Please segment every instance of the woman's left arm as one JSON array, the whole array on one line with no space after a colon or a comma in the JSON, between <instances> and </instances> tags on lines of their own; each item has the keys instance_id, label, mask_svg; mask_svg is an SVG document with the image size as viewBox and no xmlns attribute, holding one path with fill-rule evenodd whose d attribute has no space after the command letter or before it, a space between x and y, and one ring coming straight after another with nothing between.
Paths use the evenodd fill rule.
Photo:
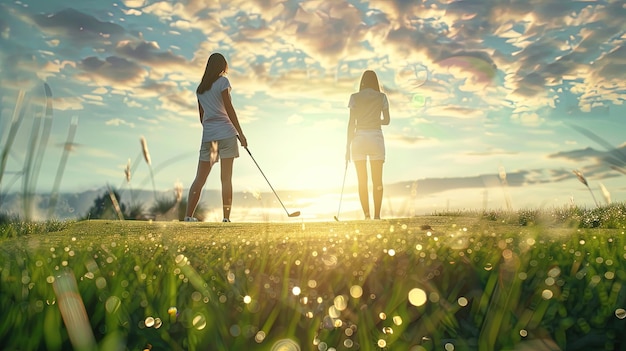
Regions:
<instances>
[{"instance_id":1,"label":"woman's left arm","mask_svg":"<svg viewBox=\"0 0 626 351\"><path fill-rule=\"evenodd\" d=\"M228 89L224 89L221 93L225 109L230 120L237 132L240 143L243 148L248 146L246 137L245 137L240 125L236 112L233 106L230 94Z\"/></svg>"},{"instance_id":2,"label":"woman's left arm","mask_svg":"<svg viewBox=\"0 0 626 351\"><path fill-rule=\"evenodd\" d=\"M382 110L383 118L381 121L381 125L388 125L390 124L390 120L389 105L387 97L384 93L383 96L383 106Z\"/></svg>"}]
</instances>

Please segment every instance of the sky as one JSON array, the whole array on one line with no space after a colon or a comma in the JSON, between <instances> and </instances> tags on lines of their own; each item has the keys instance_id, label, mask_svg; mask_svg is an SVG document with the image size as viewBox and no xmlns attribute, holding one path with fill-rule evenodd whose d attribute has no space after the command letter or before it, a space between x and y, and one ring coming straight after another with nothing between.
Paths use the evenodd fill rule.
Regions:
<instances>
[{"instance_id":1,"label":"sky","mask_svg":"<svg viewBox=\"0 0 626 351\"><path fill-rule=\"evenodd\" d=\"M374 69L390 102L391 125L383 127L387 151L384 173L385 188L404 187L417 212L459 208L513 208L578 205L587 206L626 199L626 138L624 132L626 81L626 5L625 1L501 0L464 1L348 0L216 0L156 1L150 0L0 1L0 145L6 157L0 188L4 194L29 187L39 193L82 191L106 187L167 190L179 184L187 189L195 176L201 133L195 91L210 53L221 52L228 60L233 102L254 159L279 195L295 190L311 190L321 195L315 208L334 209L345 198L347 208L358 208L355 196L356 175L351 165L345 166L344 157L349 95L356 91L363 70ZM243 148L234 166L234 191L254 193L270 191L268 184ZM38 144L45 146L40 168L29 156ZM218 169L210 174L205 189L220 189ZM140 138L146 139L151 165L144 160ZM283 200L288 207L299 206L298 200L287 195ZM132 173L128 183L124 171L130 161ZM581 171L589 189L572 171ZM46 140L44 120L52 123ZM10 129L20 121L12 142ZM345 197L339 198L345 173ZM15 110L22 105L23 119Z\"/></svg>"}]
</instances>

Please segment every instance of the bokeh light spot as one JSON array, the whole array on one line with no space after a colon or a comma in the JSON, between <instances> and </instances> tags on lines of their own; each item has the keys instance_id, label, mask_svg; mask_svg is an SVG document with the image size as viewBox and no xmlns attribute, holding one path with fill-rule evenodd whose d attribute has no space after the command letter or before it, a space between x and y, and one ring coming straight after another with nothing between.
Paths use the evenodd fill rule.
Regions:
<instances>
[{"instance_id":1,"label":"bokeh light spot","mask_svg":"<svg viewBox=\"0 0 626 351\"><path fill-rule=\"evenodd\" d=\"M271 350L272 351L300 351L301 349L299 345L294 341L290 339L281 339L272 345ZM319 349L319 344L318 347Z\"/></svg>"},{"instance_id":2,"label":"bokeh light spot","mask_svg":"<svg viewBox=\"0 0 626 351\"><path fill-rule=\"evenodd\" d=\"M347 299L342 295L338 295L340 296L336 296L334 300L334 306L338 311L342 311L346 309L347 305Z\"/></svg>"},{"instance_id":3,"label":"bokeh light spot","mask_svg":"<svg viewBox=\"0 0 626 351\"><path fill-rule=\"evenodd\" d=\"M403 325L402 324L402 320L401 316L396 316L398 315L394 316L392 320L393 320L393 323L397 326Z\"/></svg>"},{"instance_id":4,"label":"bokeh light spot","mask_svg":"<svg viewBox=\"0 0 626 351\"><path fill-rule=\"evenodd\" d=\"M410 290L408 294L408 299L411 304L417 307L421 306L425 304L427 300L427 296L424 290L417 288L413 288L415 289Z\"/></svg>"},{"instance_id":5,"label":"bokeh light spot","mask_svg":"<svg viewBox=\"0 0 626 351\"><path fill-rule=\"evenodd\" d=\"M207 323L205 316L202 314L198 314L196 315L195 315L192 321L192 324L194 328L198 330L202 330L206 327Z\"/></svg>"},{"instance_id":6,"label":"bokeh light spot","mask_svg":"<svg viewBox=\"0 0 626 351\"><path fill-rule=\"evenodd\" d=\"M108 313L115 313L118 309L120 307L121 303L120 299L116 296L111 296L106 300L105 305L105 309L106 309Z\"/></svg>"},{"instance_id":7,"label":"bokeh light spot","mask_svg":"<svg viewBox=\"0 0 626 351\"><path fill-rule=\"evenodd\" d=\"M155 323L155 319L153 317L149 316L150 317L146 317L144 321L144 325L149 328L153 327Z\"/></svg>"},{"instance_id":8,"label":"bokeh light spot","mask_svg":"<svg viewBox=\"0 0 626 351\"><path fill-rule=\"evenodd\" d=\"M353 285L350 289L350 295L354 298L360 298L363 294L363 290L361 286L357 285Z\"/></svg>"}]
</instances>

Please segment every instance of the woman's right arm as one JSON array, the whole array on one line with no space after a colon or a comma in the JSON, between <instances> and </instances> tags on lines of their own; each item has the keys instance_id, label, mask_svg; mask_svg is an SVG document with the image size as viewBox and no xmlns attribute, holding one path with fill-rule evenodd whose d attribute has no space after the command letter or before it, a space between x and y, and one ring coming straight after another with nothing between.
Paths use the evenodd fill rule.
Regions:
<instances>
[{"instance_id":1,"label":"woman's right arm","mask_svg":"<svg viewBox=\"0 0 626 351\"><path fill-rule=\"evenodd\" d=\"M231 122L235 128L238 134L239 139L242 147L247 147L247 141L242 130L236 113L234 108L232 104L231 98L228 89L226 89L221 92L225 109Z\"/></svg>"}]
</instances>

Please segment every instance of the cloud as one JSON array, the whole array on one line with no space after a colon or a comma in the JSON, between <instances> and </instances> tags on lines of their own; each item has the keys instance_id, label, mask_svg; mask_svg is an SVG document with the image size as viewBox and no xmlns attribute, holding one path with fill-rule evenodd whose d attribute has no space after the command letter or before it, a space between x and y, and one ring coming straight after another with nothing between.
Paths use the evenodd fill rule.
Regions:
<instances>
[{"instance_id":1,"label":"cloud","mask_svg":"<svg viewBox=\"0 0 626 351\"><path fill-rule=\"evenodd\" d=\"M337 1L288 3L281 0L235 1L215 1L208 6L201 0L190 0L184 4L159 1L148 4L142 0L126 0L123 5L131 9L141 9L144 15L153 16L168 27L189 31L187 37L200 31L205 39L190 61L169 51L160 50L156 41L130 40L126 36L127 30L119 24L105 22L77 10L66 9L53 14L31 15L31 19L46 35L76 44L114 50L111 54L142 64L153 79L164 79L172 69L177 71L177 79L195 80L209 53L219 47L228 52L234 67L233 77L244 77L251 82L239 86L240 91L257 88L257 92L271 86L272 93L293 92L293 87L304 80L317 79L323 82L331 78L337 83L349 82L345 87L350 88L364 68L401 70L406 64L418 63L431 72L431 81L441 81L446 90L438 92L453 97L458 91L471 93L486 102L508 99L512 105L527 105L530 109L543 105L555 106L556 94L552 87L567 80L571 90L585 94L580 103L580 111L590 111L596 106L606 106L620 99L620 87L623 80L623 50L614 34L619 33L624 8L615 3L602 4L577 2L545 3L520 2L516 3L458 1L447 3L420 3L403 1L373 0L366 4ZM486 59L497 71L486 74L480 68L473 70L454 64L441 65L442 59L462 54ZM485 82L494 79L494 72L505 79L494 90L481 89ZM387 88L393 91L397 82L387 81ZM129 17L127 27L137 27ZM340 95L341 86L333 91Z\"/></svg>"},{"instance_id":2,"label":"cloud","mask_svg":"<svg viewBox=\"0 0 626 351\"><path fill-rule=\"evenodd\" d=\"M60 37L68 40L75 45L95 47L111 45L125 35L125 30L120 26L116 24L108 22L103 22L92 16L71 8L67 8L54 14L49 15L45 14L36 14L31 16L32 22L48 35Z\"/></svg>"},{"instance_id":3,"label":"cloud","mask_svg":"<svg viewBox=\"0 0 626 351\"><path fill-rule=\"evenodd\" d=\"M131 128L135 128L135 124L131 122L128 122L120 118L112 118L114 119L107 120L105 123L106 126L113 126L117 127L122 126L127 126Z\"/></svg>"},{"instance_id":4,"label":"cloud","mask_svg":"<svg viewBox=\"0 0 626 351\"><path fill-rule=\"evenodd\" d=\"M385 192L400 194L406 194L406 189L411 189L417 182L417 197L422 197L450 190L471 189L483 189L493 187L502 187L498 174L495 173L491 174L485 174L474 176L462 177L432 178L418 179L414 181L406 182L402 182L386 185ZM511 172L506 174L507 187L522 187L529 184L538 183L534 181L530 181L528 177L532 172L526 171L520 171L516 172Z\"/></svg>"},{"instance_id":5,"label":"cloud","mask_svg":"<svg viewBox=\"0 0 626 351\"><path fill-rule=\"evenodd\" d=\"M297 114L293 114L288 117L287 120L286 124L289 125L299 124L303 122L304 120L304 119L301 115Z\"/></svg>"},{"instance_id":6,"label":"cloud","mask_svg":"<svg viewBox=\"0 0 626 351\"><path fill-rule=\"evenodd\" d=\"M136 87L136 89L133 93L133 98L138 99L163 96L172 94L180 92L178 89L178 84L173 81L161 80L163 81L157 81L149 79L146 79L141 85ZM187 94L190 92L186 92Z\"/></svg>"},{"instance_id":7,"label":"cloud","mask_svg":"<svg viewBox=\"0 0 626 351\"><path fill-rule=\"evenodd\" d=\"M249 105L245 105L242 107L237 107L237 112L239 121L243 125L249 124L259 119L257 118L259 108L256 106Z\"/></svg>"},{"instance_id":8,"label":"cloud","mask_svg":"<svg viewBox=\"0 0 626 351\"><path fill-rule=\"evenodd\" d=\"M83 110L84 106L83 104L84 100L82 98L73 96L67 97L53 97L53 105L55 110L66 111L79 110Z\"/></svg>"},{"instance_id":9,"label":"cloud","mask_svg":"<svg viewBox=\"0 0 626 351\"><path fill-rule=\"evenodd\" d=\"M182 65L186 63L185 58L179 55L175 55L170 51L161 51L157 42L135 41L124 40L118 43L115 51L119 56L139 62L144 64L148 64L152 67L157 67L166 66L171 69L172 69L171 65Z\"/></svg>"},{"instance_id":10,"label":"cloud","mask_svg":"<svg viewBox=\"0 0 626 351\"><path fill-rule=\"evenodd\" d=\"M567 151L562 151L548 155L548 158L563 159L570 162L574 165L581 165L574 168L581 168L586 175L602 178L607 178L619 176L626 168L626 145L620 145L619 147L613 148L606 151L602 151L589 147L582 149L578 149Z\"/></svg>"},{"instance_id":11,"label":"cloud","mask_svg":"<svg viewBox=\"0 0 626 351\"><path fill-rule=\"evenodd\" d=\"M134 9L130 9L126 10L122 9L122 12L126 15L137 16L141 16L143 13L141 11Z\"/></svg>"},{"instance_id":12,"label":"cloud","mask_svg":"<svg viewBox=\"0 0 626 351\"><path fill-rule=\"evenodd\" d=\"M139 8L144 6L145 4L145 0L122 0L123 5L129 8Z\"/></svg>"},{"instance_id":13,"label":"cloud","mask_svg":"<svg viewBox=\"0 0 626 351\"><path fill-rule=\"evenodd\" d=\"M41 67L35 56L31 54L21 53L7 54L3 59L2 68L0 68L0 89L10 89L19 90L17 89L29 90L35 87L40 81L37 75Z\"/></svg>"},{"instance_id":14,"label":"cloud","mask_svg":"<svg viewBox=\"0 0 626 351\"><path fill-rule=\"evenodd\" d=\"M102 85L111 85L117 88L126 86L129 88L139 85L143 81L147 74L146 69L136 63L120 57L114 56L110 56L102 60L94 56L83 59L78 66L83 72L77 76L84 80L90 81L93 80Z\"/></svg>"},{"instance_id":15,"label":"cloud","mask_svg":"<svg viewBox=\"0 0 626 351\"><path fill-rule=\"evenodd\" d=\"M108 89L103 87L98 87L91 92L94 94L99 95L103 95L108 93Z\"/></svg>"},{"instance_id":16,"label":"cloud","mask_svg":"<svg viewBox=\"0 0 626 351\"><path fill-rule=\"evenodd\" d=\"M432 146L438 144L438 140L435 138L417 135L394 133L387 132L385 135L385 139L387 143L395 145L395 146L413 148L418 147Z\"/></svg>"},{"instance_id":17,"label":"cloud","mask_svg":"<svg viewBox=\"0 0 626 351\"><path fill-rule=\"evenodd\" d=\"M504 155L515 155L520 153L516 151L509 151L497 148L493 148L491 147L487 149L489 150L483 151L469 151L465 153L466 155L471 156L485 156Z\"/></svg>"},{"instance_id":18,"label":"cloud","mask_svg":"<svg viewBox=\"0 0 626 351\"><path fill-rule=\"evenodd\" d=\"M10 34L10 27L6 21L1 17L0 18L0 38L4 39L8 39Z\"/></svg>"},{"instance_id":19,"label":"cloud","mask_svg":"<svg viewBox=\"0 0 626 351\"><path fill-rule=\"evenodd\" d=\"M170 22L170 27L176 28L182 30L188 31L192 29L193 27L192 23L188 21L182 20L178 20L171 23Z\"/></svg>"},{"instance_id":20,"label":"cloud","mask_svg":"<svg viewBox=\"0 0 626 351\"><path fill-rule=\"evenodd\" d=\"M185 111L187 115L195 114L197 110L197 105L195 96L194 92L188 91L175 92L165 95L159 96L158 98L161 103L160 108L170 112L173 112L173 116L177 116L181 111Z\"/></svg>"},{"instance_id":21,"label":"cloud","mask_svg":"<svg viewBox=\"0 0 626 351\"><path fill-rule=\"evenodd\" d=\"M83 94L82 97L88 100L95 101L103 102L103 97L99 95L87 94Z\"/></svg>"}]
</instances>

